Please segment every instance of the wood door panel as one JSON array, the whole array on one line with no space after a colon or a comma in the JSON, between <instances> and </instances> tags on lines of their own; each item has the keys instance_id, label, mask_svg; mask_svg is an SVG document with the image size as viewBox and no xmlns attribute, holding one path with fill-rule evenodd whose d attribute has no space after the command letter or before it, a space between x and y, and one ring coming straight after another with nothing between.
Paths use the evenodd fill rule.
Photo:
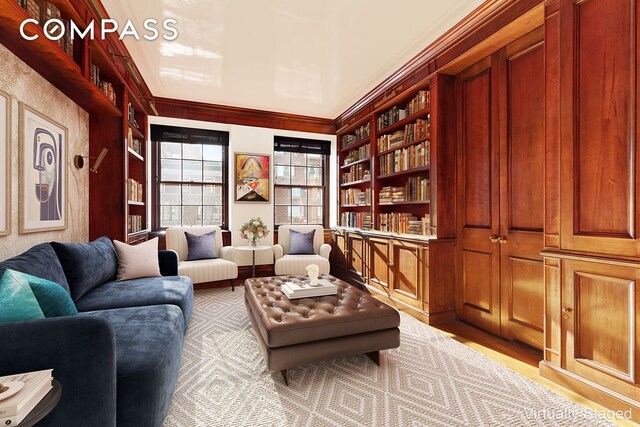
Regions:
<instances>
[{"instance_id":1,"label":"wood door panel","mask_svg":"<svg viewBox=\"0 0 640 427\"><path fill-rule=\"evenodd\" d=\"M464 175L464 226L471 227L491 228L492 222L491 207L492 181L491 154L491 73L490 69L462 82L462 144Z\"/></svg>"},{"instance_id":2,"label":"wood door panel","mask_svg":"<svg viewBox=\"0 0 640 427\"><path fill-rule=\"evenodd\" d=\"M632 63L635 47L629 28L634 28L634 1L587 1L575 6L578 43L575 74L577 84L575 121L577 127L575 161L577 171L574 206L577 223L573 225L575 233L597 235L605 234L622 237L629 237L633 235L630 205L634 206L634 183L635 170L631 161L634 141L631 134L634 121L632 113L635 67ZM603 216L601 208L607 206L607 214Z\"/></svg>"},{"instance_id":3,"label":"wood door panel","mask_svg":"<svg viewBox=\"0 0 640 427\"><path fill-rule=\"evenodd\" d=\"M420 298L418 285L421 279L420 264L420 246L397 243L393 245L393 263L394 267L393 282L393 287L394 291L402 293L414 299Z\"/></svg>"},{"instance_id":4,"label":"wood door panel","mask_svg":"<svg viewBox=\"0 0 640 427\"><path fill-rule=\"evenodd\" d=\"M369 280L385 287L389 287L389 266L390 262L389 245L389 239L381 239L369 238L368 243L370 255L371 276Z\"/></svg>"},{"instance_id":5,"label":"wood door panel","mask_svg":"<svg viewBox=\"0 0 640 427\"><path fill-rule=\"evenodd\" d=\"M492 278L495 273L493 270L493 255L490 253L465 250L463 253L463 278L463 303L465 307L483 311L487 313L491 313L493 303Z\"/></svg>"},{"instance_id":6,"label":"wood door panel","mask_svg":"<svg viewBox=\"0 0 640 427\"><path fill-rule=\"evenodd\" d=\"M544 269L541 261L510 257L510 277L508 278L510 287L509 298L508 303L510 308L509 319L542 332L543 328L544 298Z\"/></svg>"},{"instance_id":7,"label":"wood door panel","mask_svg":"<svg viewBox=\"0 0 640 427\"><path fill-rule=\"evenodd\" d=\"M545 356L545 360L560 366L560 361L562 345L561 282L561 264L559 259L549 258L544 258L545 269L544 273L545 285L545 331L544 335L545 341L545 346L544 350Z\"/></svg>"},{"instance_id":8,"label":"wood door panel","mask_svg":"<svg viewBox=\"0 0 640 427\"><path fill-rule=\"evenodd\" d=\"M355 274L359 280L363 280L365 276L365 247L363 238L359 235L350 233L347 236L348 251L347 264L350 273Z\"/></svg>"},{"instance_id":9,"label":"wood door panel","mask_svg":"<svg viewBox=\"0 0 640 427\"><path fill-rule=\"evenodd\" d=\"M544 45L540 42L507 59L507 132L508 180L507 184L508 210L508 226L510 230L543 230L544 218L543 204L544 198L544 114L545 108L544 79L540 78L544 73Z\"/></svg>"}]
</instances>

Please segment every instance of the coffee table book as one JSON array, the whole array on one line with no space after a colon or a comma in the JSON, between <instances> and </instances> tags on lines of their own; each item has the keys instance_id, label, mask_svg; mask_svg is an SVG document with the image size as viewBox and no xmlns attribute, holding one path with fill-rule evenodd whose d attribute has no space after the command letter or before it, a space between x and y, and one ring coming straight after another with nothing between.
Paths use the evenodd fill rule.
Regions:
<instances>
[{"instance_id":1,"label":"coffee table book","mask_svg":"<svg viewBox=\"0 0 640 427\"><path fill-rule=\"evenodd\" d=\"M337 286L326 280L319 280L318 286L313 287L304 282L299 283L297 282L287 282L281 286L281 290L289 299L308 298L322 296L335 295L337 292Z\"/></svg>"},{"instance_id":2,"label":"coffee table book","mask_svg":"<svg viewBox=\"0 0 640 427\"><path fill-rule=\"evenodd\" d=\"M0 377L0 383L15 381L20 381L24 383L24 387L16 394L6 399L0 401L0 425L8 425L10 426L19 424L46 395L52 389L52 369L37 371Z\"/></svg>"}]
</instances>

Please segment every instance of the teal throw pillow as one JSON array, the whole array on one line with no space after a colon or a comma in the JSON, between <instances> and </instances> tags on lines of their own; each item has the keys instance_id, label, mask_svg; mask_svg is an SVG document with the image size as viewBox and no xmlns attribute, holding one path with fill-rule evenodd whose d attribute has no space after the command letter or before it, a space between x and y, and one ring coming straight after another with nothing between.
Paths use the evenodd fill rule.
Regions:
<instances>
[{"instance_id":1,"label":"teal throw pillow","mask_svg":"<svg viewBox=\"0 0 640 427\"><path fill-rule=\"evenodd\" d=\"M35 296L29 285L28 281L21 277L21 273L16 272L12 270L6 270L0 279L0 323L34 319L41 319L45 317Z\"/></svg>"},{"instance_id":2,"label":"teal throw pillow","mask_svg":"<svg viewBox=\"0 0 640 427\"><path fill-rule=\"evenodd\" d=\"M79 313L69 293L61 286L54 282L24 273L15 272L23 277L28 283L38 302L43 313L46 318L75 315Z\"/></svg>"}]
</instances>

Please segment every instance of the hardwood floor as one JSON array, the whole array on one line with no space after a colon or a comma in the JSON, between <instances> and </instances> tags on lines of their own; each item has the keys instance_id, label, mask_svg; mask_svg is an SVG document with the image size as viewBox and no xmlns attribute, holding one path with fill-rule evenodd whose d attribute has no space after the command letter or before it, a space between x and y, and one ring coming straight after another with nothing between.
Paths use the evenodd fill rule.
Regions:
<instances>
[{"instance_id":1,"label":"hardwood floor","mask_svg":"<svg viewBox=\"0 0 640 427\"><path fill-rule=\"evenodd\" d=\"M543 358L542 352L527 345L514 341L508 341L460 321L434 326L452 338L479 352L518 373L555 391L573 401L597 411L607 411L607 409L591 401L540 376L538 372L538 364ZM614 424L622 426L639 426L635 422L623 420L617 420Z\"/></svg>"}]
</instances>

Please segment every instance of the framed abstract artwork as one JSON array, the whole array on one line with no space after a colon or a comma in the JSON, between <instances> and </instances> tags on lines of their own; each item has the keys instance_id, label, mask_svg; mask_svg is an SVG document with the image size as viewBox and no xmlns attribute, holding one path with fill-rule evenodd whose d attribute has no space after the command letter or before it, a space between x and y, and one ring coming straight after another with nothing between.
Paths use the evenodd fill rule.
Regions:
<instances>
[{"instance_id":1,"label":"framed abstract artwork","mask_svg":"<svg viewBox=\"0 0 640 427\"><path fill-rule=\"evenodd\" d=\"M270 199L270 155L264 154L236 153L235 154L235 202L263 202L268 203Z\"/></svg>"},{"instance_id":2,"label":"framed abstract artwork","mask_svg":"<svg viewBox=\"0 0 640 427\"><path fill-rule=\"evenodd\" d=\"M11 226L11 140L10 136L11 122L10 111L11 113L11 100L10 96L0 90L0 165L3 165L4 173L0 171L0 188L4 188L4 197L0 197L0 236L6 235L10 234Z\"/></svg>"},{"instance_id":3,"label":"framed abstract artwork","mask_svg":"<svg viewBox=\"0 0 640 427\"><path fill-rule=\"evenodd\" d=\"M20 198L19 233L25 233L67 229L67 129L20 102L20 108L19 167L20 171L19 194Z\"/></svg>"}]
</instances>

